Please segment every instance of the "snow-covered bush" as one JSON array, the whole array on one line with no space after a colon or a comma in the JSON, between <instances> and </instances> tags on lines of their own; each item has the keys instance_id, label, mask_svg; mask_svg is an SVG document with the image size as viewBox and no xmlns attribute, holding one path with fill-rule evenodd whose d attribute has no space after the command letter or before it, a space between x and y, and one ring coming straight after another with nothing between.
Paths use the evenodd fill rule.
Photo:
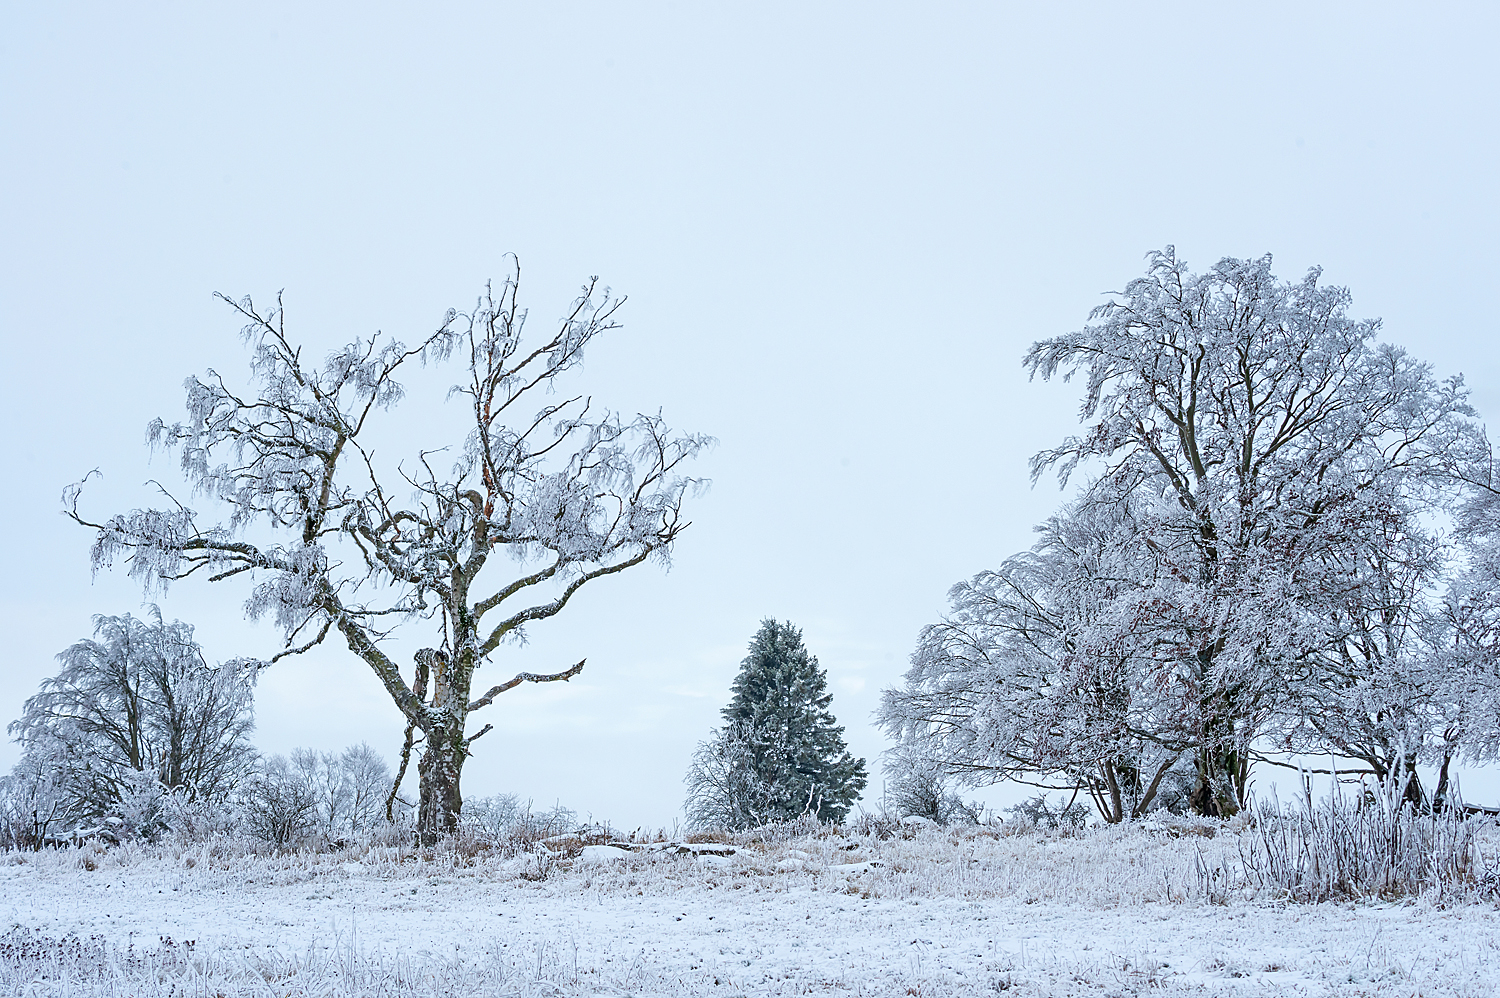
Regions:
<instances>
[{"instance_id":1,"label":"snow-covered bush","mask_svg":"<svg viewBox=\"0 0 1500 998\"><path fill-rule=\"evenodd\" d=\"M455 848L466 850L498 848L499 855L510 856L534 851L540 842L580 831L578 816L574 811L558 803L547 809L536 809L530 800L523 802L515 794L499 794L488 797L470 798L464 802L462 824L453 844ZM609 835L590 837L607 842ZM584 838L589 836L579 834L580 848Z\"/></svg>"},{"instance_id":2,"label":"snow-covered bush","mask_svg":"<svg viewBox=\"0 0 1500 998\"><path fill-rule=\"evenodd\" d=\"M10 773L0 777L0 849L38 849L53 832L61 828L70 816L61 791L62 772L46 765L40 754L26 754Z\"/></svg>"},{"instance_id":3,"label":"snow-covered bush","mask_svg":"<svg viewBox=\"0 0 1500 998\"><path fill-rule=\"evenodd\" d=\"M1076 800L1060 801L1055 804L1050 803L1047 793L1042 793L1006 809L1013 817L1024 824L1041 830L1062 832L1066 834L1079 832L1085 827L1090 813L1088 805Z\"/></svg>"},{"instance_id":4,"label":"snow-covered bush","mask_svg":"<svg viewBox=\"0 0 1500 998\"><path fill-rule=\"evenodd\" d=\"M158 812L161 796L170 790L215 800L227 799L256 759L247 737L253 727L251 707L257 663L241 659L210 666L186 623L164 621L155 607L147 622L129 616L96 616L94 638L77 642L59 654L60 669L25 703L22 716L8 726L26 752L21 769L49 773L56 820L73 828L118 819L134 834L154 835L165 827Z\"/></svg>"},{"instance_id":5,"label":"snow-covered bush","mask_svg":"<svg viewBox=\"0 0 1500 998\"><path fill-rule=\"evenodd\" d=\"M153 841L169 830L168 801L174 794L152 774L131 771L120 780L118 803L103 823L117 829L117 834L123 837Z\"/></svg>"},{"instance_id":6,"label":"snow-covered bush","mask_svg":"<svg viewBox=\"0 0 1500 998\"><path fill-rule=\"evenodd\" d=\"M576 812L558 803L547 809L537 809L531 800L523 802L515 794L499 794L494 796L470 798L465 801L463 812L464 826L473 832L496 840L518 834L541 837L560 834L576 827L578 820Z\"/></svg>"}]
</instances>

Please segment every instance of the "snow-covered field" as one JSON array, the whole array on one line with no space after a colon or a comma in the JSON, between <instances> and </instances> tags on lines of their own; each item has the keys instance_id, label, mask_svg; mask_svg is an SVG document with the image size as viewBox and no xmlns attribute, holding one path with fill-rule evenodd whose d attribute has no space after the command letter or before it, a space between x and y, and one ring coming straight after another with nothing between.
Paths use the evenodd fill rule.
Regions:
<instances>
[{"instance_id":1,"label":"snow-covered field","mask_svg":"<svg viewBox=\"0 0 1500 998\"><path fill-rule=\"evenodd\" d=\"M1312 905L1289 904L1236 880L1239 834L1199 835L1190 828L1094 830L1078 838L933 829L893 838L831 834L740 838L732 847L624 849L553 842L553 854L503 855L476 842L426 853L404 846L371 846L321 853L256 856L234 841L0 855L0 932L0 991L6 994L77 995L865 995L1491 995L1500 992L1500 916L1493 903L1425 899Z\"/></svg>"}]
</instances>

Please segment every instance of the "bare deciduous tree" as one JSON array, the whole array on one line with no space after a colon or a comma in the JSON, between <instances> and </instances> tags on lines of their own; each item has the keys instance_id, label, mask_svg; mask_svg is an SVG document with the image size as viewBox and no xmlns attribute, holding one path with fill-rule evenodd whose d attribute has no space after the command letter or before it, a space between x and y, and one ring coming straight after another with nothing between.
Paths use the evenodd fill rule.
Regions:
<instances>
[{"instance_id":1,"label":"bare deciduous tree","mask_svg":"<svg viewBox=\"0 0 1500 998\"><path fill-rule=\"evenodd\" d=\"M665 562L684 527L683 499L701 483L680 469L712 441L705 436L673 434L658 414L623 418L597 409L590 397L552 395L596 337L616 327L617 300L591 280L550 336L523 342L526 314L517 304L517 272L465 314L451 309L438 329L411 347L379 335L350 343L316 366L287 335L281 306L262 314L249 299L228 302L247 321L242 334L252 348L252 392L237 393L217 374L187 380L187 421L150 424L152 444L176 450L196 494L226 511L213 521L178 501L92 523L78 512L78 486L64 498L75 519L97 531L92 557L97 570L122 557L145 586L163 586L194 575L216 582L254 579L246 605L250 617L271 616L285 635L285 648L274 659L305 652L334 632L368 665L408 722L402 773L418 731L421 735L419 830L425 837L454 830L461 807L460 774L474 741L492 728L468 731L468 716L522 683L567 680L581 671L584 662L551 674L522 673L484 690L475 677L505 641L521 639L526 625L559 614L582 586L656 558ZM468 430L446 473L434 467L439 451L425 450L395 468L376 458L373 427L404 395L396 375L413 359L441 363L456 358L465 373L451 392L466 403ZM430 627L435 646L419 650L406 674L386 649L398 625Z\"/></svg>"},{"instance_id":2,"label":"bare deciduous tree","mask_svg":"<svg viewBox=\"0 0 1500 998\"><path fill-rule=\"evenodd\" d=\"M385 762L368 744L362 743L337 754L301 748L293 750L290 760L290 770L309 787L316 799L317 821L324 836L331 841L369 829L375 824L386 820L385 804L392 777Z\"/></svg>"}]
</instances>

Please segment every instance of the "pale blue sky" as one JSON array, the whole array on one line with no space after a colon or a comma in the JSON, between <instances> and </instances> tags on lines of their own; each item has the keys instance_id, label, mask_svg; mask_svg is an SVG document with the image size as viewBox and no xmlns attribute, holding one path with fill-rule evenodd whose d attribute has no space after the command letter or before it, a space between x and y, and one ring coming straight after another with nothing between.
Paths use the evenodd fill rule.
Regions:
<instances>
[{"instance_id":1,"label":"pale blue sky","mask_svg":"<svg viewBox=\"0 0 1500 998\"><path fill-rule=\"evenodd\" d=\"M118 573L90 582L87 534L58 515L61 488L98 466L84 506L98 516L150 500L140 482L171 473L169 462L147 463L144 423L180 413L182 378L212 365L235 377L245 369L233 315L210 294L286 295L290 327L315 352L378 328L412 340L520 255L533 319L550 321L591 273L630 297L623 329L592 354L584 380L597 398L624 410L649 409L723 442L700 466L715 485L694 507L671 574L647 567L602 583L493 667L496 675L590 661L570 687L516 689L487 713L495 726L464 775L468 794L507 790L629 824L671 823L691 748L714 725L746 643L763 615L796 621L828 672L853 749L874 761L884 742L867 721L881 689L898 681L918 628L942 612L947 586L1031 544L1030 527L1059 501L1051 483L1029 488L1025 459L1072 429L1075 389L1027 383L1018 358L1031 341L1078 327L1099 296L1141 272L1144 252L1172 241L1194 266L1270 251L1287 279L1316 262L1398 341L1445 373L1464 372L1484 413L1500 412L1500 359L1491 299L1497 268L1497 9L1492 5L686 4L248 4L9 4L0 15L0 333L4 348L1 614L8 652L0 677L0 720L9 720L94 613L140 612L141 594ZM335 649L268 673L258 694L259 742L268 751L366 741L394 757L400 720L364 666ZM169 594L163 612L195 622L210 657L270 653L276 635L239 622L240 595L191 584ZM410 406L413 445L456 442L451 413Z\"/></svg>"}]
</instances>

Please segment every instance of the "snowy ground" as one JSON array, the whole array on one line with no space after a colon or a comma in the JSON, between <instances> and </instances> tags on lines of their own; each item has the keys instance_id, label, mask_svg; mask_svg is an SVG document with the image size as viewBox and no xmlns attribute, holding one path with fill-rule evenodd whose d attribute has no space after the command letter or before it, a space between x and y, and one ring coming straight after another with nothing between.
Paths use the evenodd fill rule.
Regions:
<instances>
[{"instance_id":1,"label":"snowy ground","mask_svg":"<svg viewBox=\"0 0 1500 998\"><path fill-rule=\"evenodd\" d=\"M1198 837L1106 828L1079 839L924 832L904 841L825 836L741 844L733 856L622 852L597 846L554 862L466 849L422 856L406 847L258 858L230 844L0 856L0 931L14 925L0 954L72 948L70 960L10 960L0 980L9 994L248 994L783 995L813 993L926 996L992 994L1492 995L1500 991L1500 915L1493 905L1419 902L1291 905L1241 890L1214 904L1199 869L1216 868L1236 855L1234 834Z\"/></svg>"}]
</instances>

